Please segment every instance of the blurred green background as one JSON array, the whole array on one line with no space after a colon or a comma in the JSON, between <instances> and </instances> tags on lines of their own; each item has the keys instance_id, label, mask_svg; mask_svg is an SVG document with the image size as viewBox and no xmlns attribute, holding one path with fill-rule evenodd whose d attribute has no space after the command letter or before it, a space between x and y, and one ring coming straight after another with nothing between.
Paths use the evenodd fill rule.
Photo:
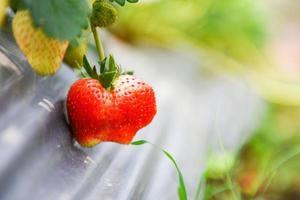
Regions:
<instances>
[{"instance_id":1,"label":"blurred green background","mask_svg":"<svg viewBox=\"0 0 300 200\"><path fill-rule=\"evenodd\" d=\"M198 56L202 63L201 70L210 75L224 73L245 78L249 83L266 102L268 108L258 128L247 141L241 146L237 152L224 152L209 156L206 171L203 175L201 187L205 194L205 199L300 199L300 43L300 1L290 0L267 0L263 1L253 0L147 0L135 5L127 4L125 9L121 9L118 23L110 28L111 32L122 40L137 45L153 46L181 51L192 51Z\"/></svg>"}]
</instances>

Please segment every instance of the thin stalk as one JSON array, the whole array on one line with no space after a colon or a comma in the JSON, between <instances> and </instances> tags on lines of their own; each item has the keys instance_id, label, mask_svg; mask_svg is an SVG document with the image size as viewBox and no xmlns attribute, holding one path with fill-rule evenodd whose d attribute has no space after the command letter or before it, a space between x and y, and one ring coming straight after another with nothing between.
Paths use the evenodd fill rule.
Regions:
<instances>
[{"instance_id":1,"label":"thin stalk","mask_svg":"<svg viewBox=\"0 0 300 200\"><path fill-rule=\"evenodd\" d=\"M267 183L265 187L264 186L263 194L267 191L269 187L279 168L295 157L300 155L300 147L297 147L289 151L287 154L287 155L280 159L272 165L275 166L268 172L267 172L265 176L262 180L267 180Z\"/></svg>"},{"instance_id":2,"label":"thin stalk","mask_svg":"<svg viewBox=\"0 0 300 200\"><path fill-rule=\"evenodd\" d=\"M105 56L102 43L98 33L97 34L97 30L96 27L92 27L92 31L94 38L97 50L97 51L100 61L104 60Z\"/></svg>"},{"instance_id":3,"label":"thin stalk","mask_svg":"<svg viewBox=\"0 0 300 200\"><path fill-rule=\"evenodd\" d=\"M238 194L236 192L234 188L234 185L230 175L228 171L226 173L226 180L228 185L230 189L232 194L232 198L235 200L239 200L241 198L238 198ZM226 151L224 145L220 134L218 134L218 139L217 137L219 144L219 145L223 152L225 152Z\"/></svg>"},{"instance_id":4,"label":"thin stalk","mask_svg":"<svg viewBox=\"0 0 300 200\"><path fill-rule=\"evenodd\" d=\"M199 180L199 184L198 182L196 193L195 200L199 200L200 198L201 191L203 187L204 182L204 178L203 175L202 175Z\"/></svg>"}]
</instances>

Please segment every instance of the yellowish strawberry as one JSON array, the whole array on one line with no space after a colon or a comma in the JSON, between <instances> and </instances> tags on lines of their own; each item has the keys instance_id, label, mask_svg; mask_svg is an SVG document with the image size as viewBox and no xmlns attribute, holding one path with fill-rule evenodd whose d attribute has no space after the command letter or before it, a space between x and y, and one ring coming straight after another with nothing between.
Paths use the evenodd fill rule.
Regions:
<instances>
[{"instance_id":1,"label":"yellowish strawberry","mask_svg":"<svg viewBox=\"0 0 300 200\"><path fill-rule=\"evenodd\" d=\"M83 56L86 54L87 50L87 43L84 39L84 41L80 42L78 46L74 47L70 45L69 46L65 55L64 60L67 64L74 68L78 68L82 66L83 64Z\"/></svg>"},{"instance_id":2,"label":"yellowish strawberry","mask_svg":"<svg viewBox=\"0 0 300 200\"><path fill-rule=\"evenodd\" d=\"M1 0L0 3L0 27L2 27L5 17L5 11L8 6L8 0Z\"/></svg>"},{"instance_id":3,"label":"yellowish strawberry","mask_svg":"<svg viewBox=\"0 0 300 200\"><path fill-rule=\"evenodd\" d=\"M41 29L33 26L32 19L30 14L28 10L23 10L17 12L16 16L14 17L12 26L14 36L19 47L26 57L34 70L41 75L50 75L54 74L58 70L60 66L68 45L68 41L61 41L57 39L48 37Z\"/></svg>"}]
</instances>

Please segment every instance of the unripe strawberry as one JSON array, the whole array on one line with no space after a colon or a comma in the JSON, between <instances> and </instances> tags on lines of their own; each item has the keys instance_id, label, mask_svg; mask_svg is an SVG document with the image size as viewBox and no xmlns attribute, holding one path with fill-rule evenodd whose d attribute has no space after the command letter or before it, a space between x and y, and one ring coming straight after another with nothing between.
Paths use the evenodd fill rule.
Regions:
<instances>
[{"instance_id":1,"label":"unripe strawberry","mask_svg":"<svg viewBox=\"0 0 300 200\"><path fill-rule=\"evenodd\" d=\"M208 160L207 164L207 168L205 172L205 177L210 180L221 180L225 178L232 168L234 164L234 157L231 153L223 152L222 153L214 154L211 155Z\"/></svg>"},{"instance_id":2,"label":"unripe strawberry","mask_svg":"<svg viewBox=\"0 0 300 200\"><path fill-rule=\"evenodd\" d=\"M5 11L8 5L8 0L1 0L0 3L0 28L1 28L4 22L5 18Z\"/></svg>"},{"instance_id":3,"label":"unripe strawberry","mask_svg":"<svg viewBox=\"0 0 300 200\"><path fill-rule=\"evenodd\" d=\"M85 41L83 41L79 43L79 45L74 47L74 46L69 45L69 46L65 55L64 60L67 64L74 68L77 68L82 67L83 63L83 58L87 51L87 42Z\"/></svg>"},{"instance_id":4,"label":"unripe strawberry","mask_svg":"<svg viewBox=\"0 0 300 200\"><path fill-rule=\"evenodd\" d=\"M91 23L92 27L106 27L111 25L116 21L117 15L117 11L115 7L110 3L106 0L95 0L93 4L93 11L91 17Z\"/></svg>"},{"instance_id":5,"label":"unripe strawberry","mask_svg":"<svg viewBox=\"0 0 300 200\"><path fill-rule=\"evenodd\" d=\"M26 57L34 70L41 75L51 75L55 73L59 68L68 45L68 41L61 41L55 38L51 38L44 33L41 29L33 26L32 19L28 10L22 10L17 12L16 16L14 17L12 27L14 36L19 47Z\"/></svg>"}]
</instances>

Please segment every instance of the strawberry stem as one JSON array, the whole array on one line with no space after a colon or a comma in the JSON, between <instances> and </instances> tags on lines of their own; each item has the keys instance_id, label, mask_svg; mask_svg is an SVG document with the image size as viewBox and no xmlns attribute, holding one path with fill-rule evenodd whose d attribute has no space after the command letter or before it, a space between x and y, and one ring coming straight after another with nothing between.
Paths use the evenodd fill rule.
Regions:
<instances>
[{"instance_id":1,"label":"strawberry stem","mask_svg":"<svg viewBox=\"0 0 300 200\"><path fill-rule=\"evenodd\" d=\"M100 61L103 61L105 58L105 56L102 43L98 33L96 27L92 27L92 29L91 27L92 31L96 45L97 51Z\"/></svg>"}]
</instances>

